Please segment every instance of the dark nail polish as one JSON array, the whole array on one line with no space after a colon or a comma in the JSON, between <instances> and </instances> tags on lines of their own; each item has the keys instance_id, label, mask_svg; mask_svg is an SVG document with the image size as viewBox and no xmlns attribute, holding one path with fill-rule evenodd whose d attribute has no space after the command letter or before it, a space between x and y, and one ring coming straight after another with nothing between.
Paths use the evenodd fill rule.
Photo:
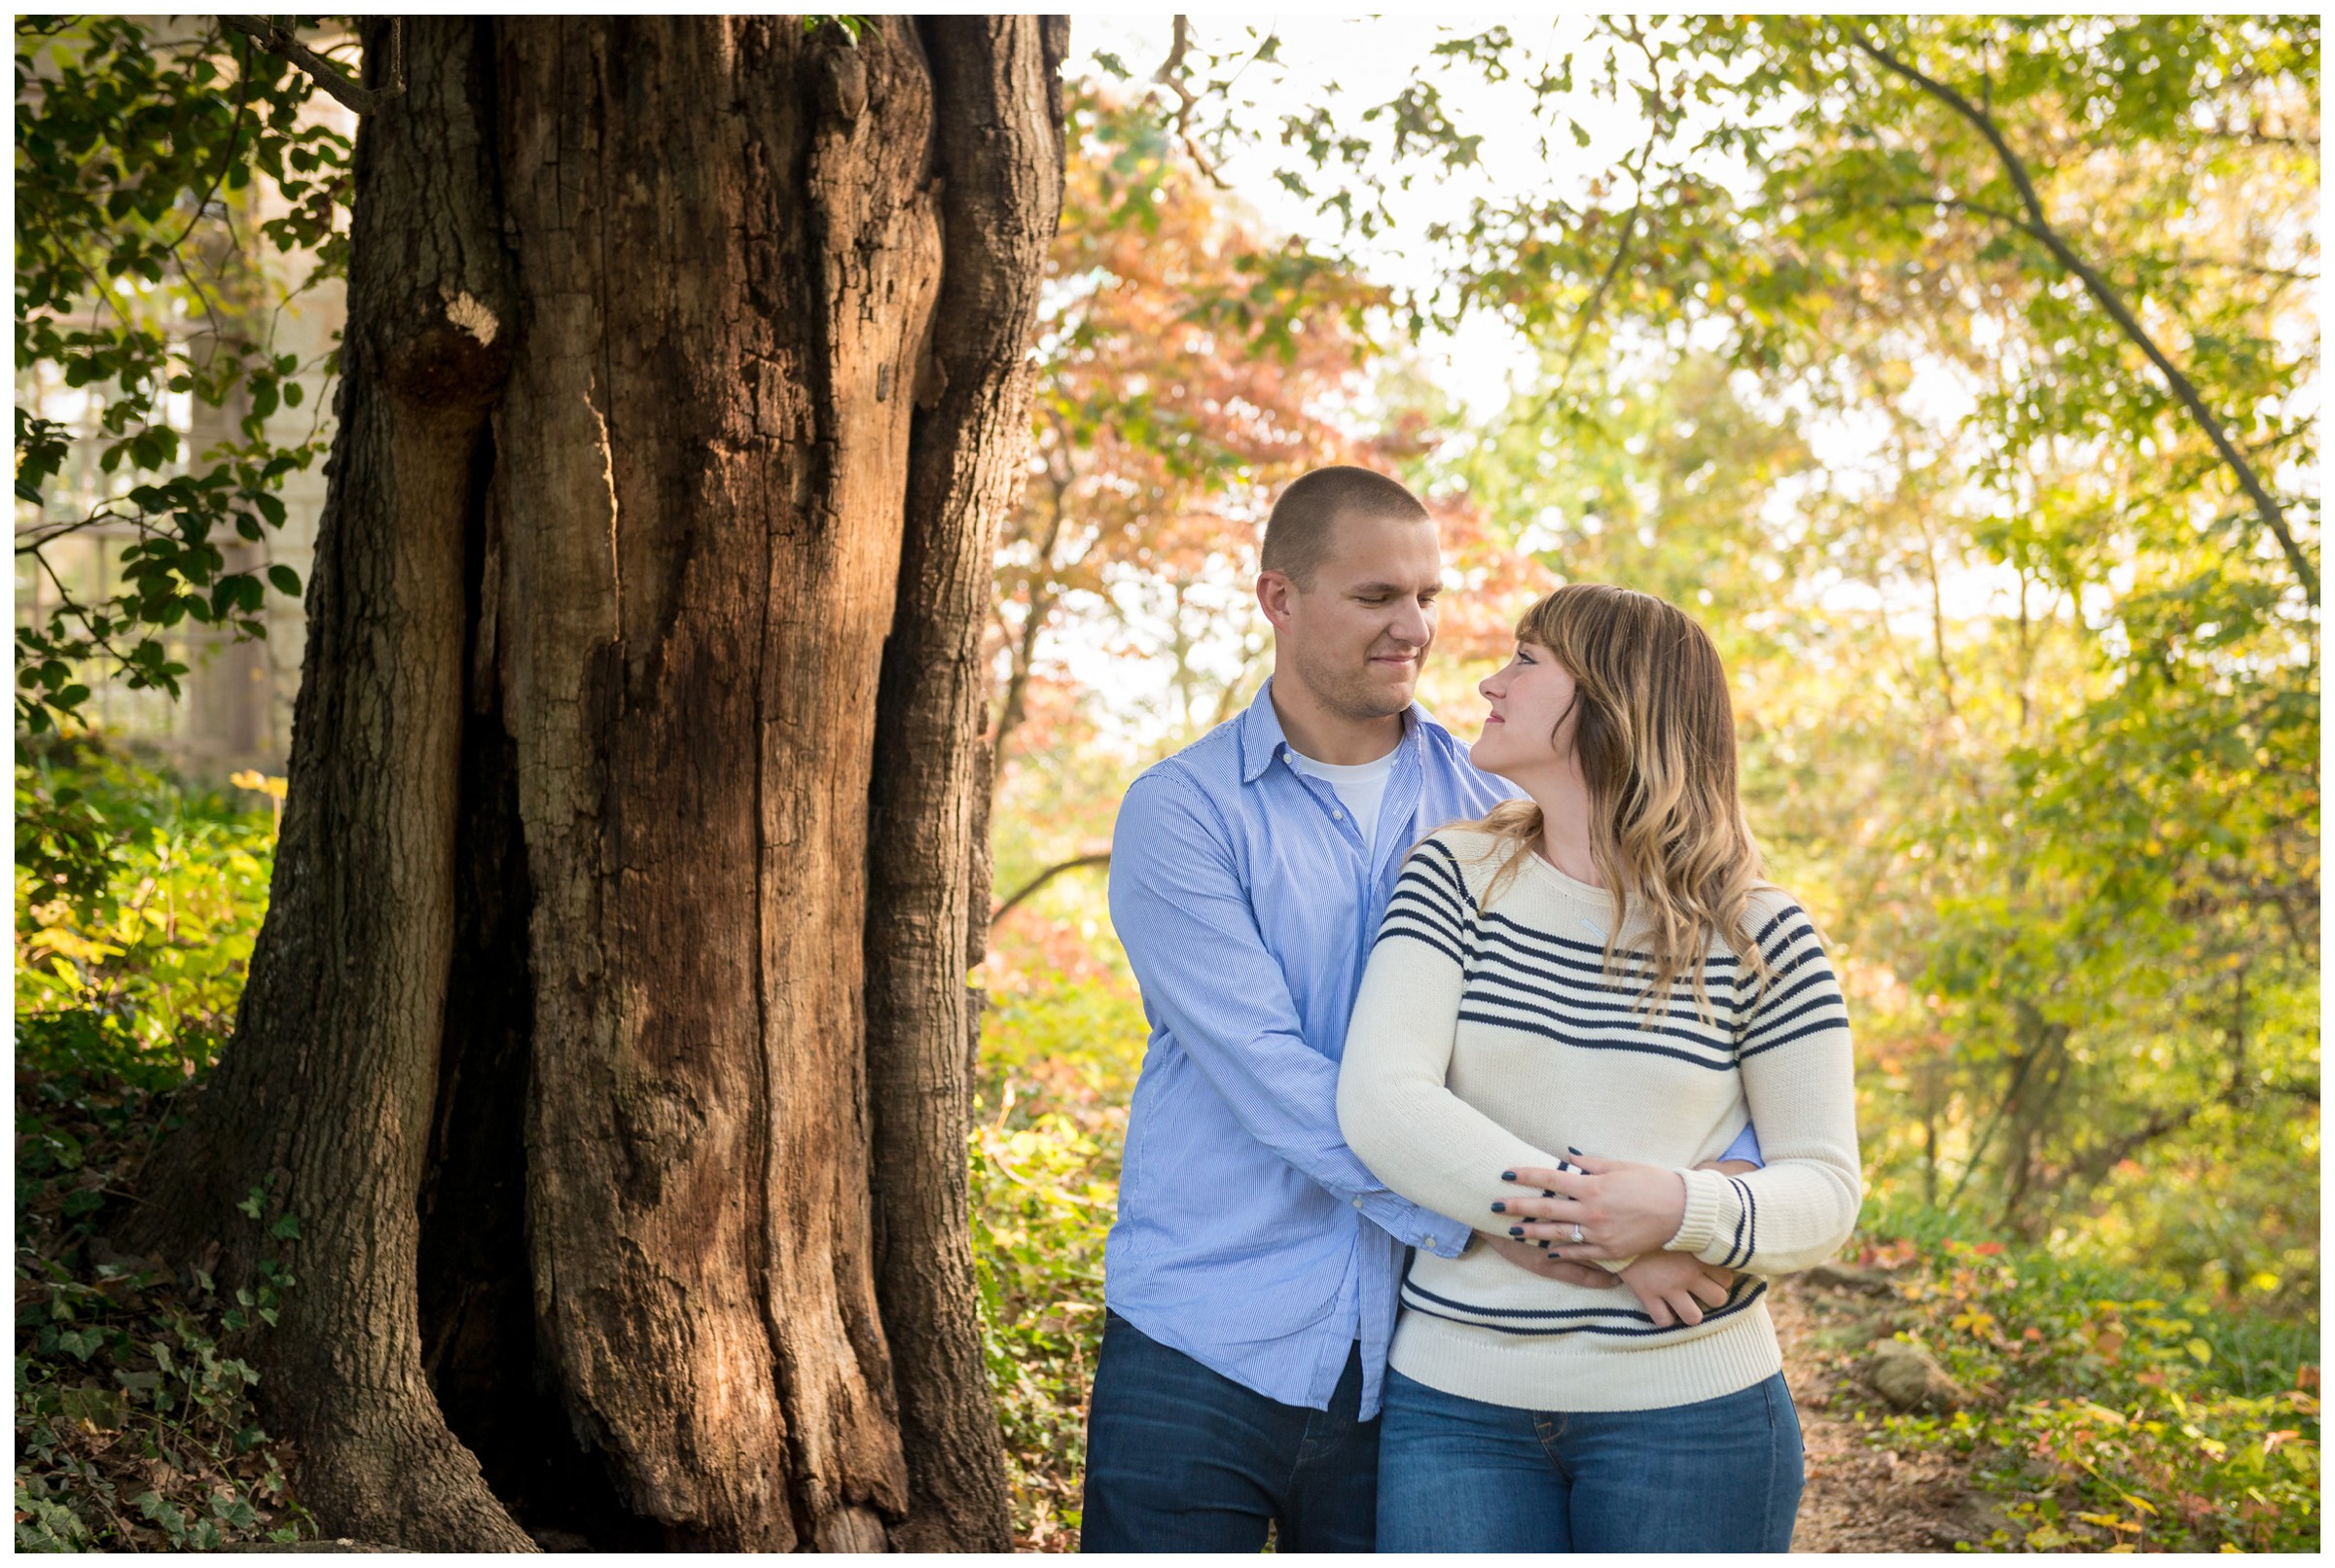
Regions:
<instances>
[{"instance_id":1,"label":"dark nail polish","mask_svg":"<svg viewBox=\"0 0 2335 1568\"><path fill-rule=\"evenodd\" d=\"M1501 1179L1507 1181L1514 1181L1516 1177L1514 1170L1510 1170L1501 1172Z\"/></svg>"},{"instance_id":2,"label":"dark nail polish","mask_svg":"<svg viewBox=\"0 0 2335 1568\"><path fill-rule=\"evenodd\" d=\"M1511 1236L1520 1237L1525 1234L1521 1227L1510 1227L1508 1232Z\"/></svg>"},{"instance_id":3,"label":"dark nail polish","mask_svg":"<svg viewBox=\"0 0 2335 1568\"><path fill-rule=\"evenodd\" d=\"M1542 1190L1541 1195L1545 1197L1553 1197L1557 1195L1553 1190Z\"/></svg>"},{"instance_id":4,"label":"dark nail polish","mask_svg":"<svg viewBox=\"0 0 2335 1568\"><path fill-rule=\"evenodd\" d=\"M1499 1213L1505 1213L1506 1209L1504 1201L1496 1201L1491 1204L1491 1212Z\"/></svg>"},{"instance_id":5,"label":"dark nail polish","mask_svg":"<svg viewBox=\"0 0 2335 1568\"><path fill-rule=\"evenodd\" d=\"M1576 1156L1580 1156L1583 1152L1577 1148L1568 1146L1567 1152L1572 1155Z\"/></svg>"}]
</instances>

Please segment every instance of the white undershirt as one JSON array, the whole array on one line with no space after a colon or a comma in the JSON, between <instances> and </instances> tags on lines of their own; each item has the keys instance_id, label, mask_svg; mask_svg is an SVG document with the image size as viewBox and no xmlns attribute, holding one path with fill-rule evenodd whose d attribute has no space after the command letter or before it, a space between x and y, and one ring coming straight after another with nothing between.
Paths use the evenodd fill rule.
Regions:
<instances>
[{"instance_id":1,"label":"white undershirt","mask_svg":"<svg viewBox=\"0 0 2335 1568\"><path fill-rule=\"evenodd\" d=\"M1383 794L1400 747L1399 743L1379 759L1359 765L1329 765L1305 756L1291 747L1286 754L1293 770L1330 783L1347 813L1351 816L1364 840L1367 858L1375 861L1376 837Z\"/></svg>"}]
</instances>

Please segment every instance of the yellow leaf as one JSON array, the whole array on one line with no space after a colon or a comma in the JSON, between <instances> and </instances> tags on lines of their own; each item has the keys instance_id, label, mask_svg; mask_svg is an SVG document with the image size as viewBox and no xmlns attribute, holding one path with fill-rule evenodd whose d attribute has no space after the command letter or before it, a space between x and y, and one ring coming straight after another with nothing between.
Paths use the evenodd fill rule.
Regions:
<instances>
[{"instance_id":1,"label":"yellow leaf","mask_svg":"<svg viewBox=\"0 0 2335 1568\"><path fill-rule=\"evenodd\" d=\"M2201 1338L2192 1337L2186 1343L2185 1347L2189 1355L2202 1365L2209 1365L2212 1358L2212 1350L2210 1345Z\"/></svg>"}]
</instances>

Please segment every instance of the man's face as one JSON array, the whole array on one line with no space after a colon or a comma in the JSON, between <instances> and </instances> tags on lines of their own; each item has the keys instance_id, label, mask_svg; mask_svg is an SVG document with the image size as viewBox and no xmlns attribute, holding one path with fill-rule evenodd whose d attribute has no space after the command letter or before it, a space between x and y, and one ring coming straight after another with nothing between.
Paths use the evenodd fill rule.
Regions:
<instances>
[{"instance_id":1,"label":"man's face","mask_svg":"<svg viewBox=\"0 0 2335 1568\"><path fill-rule=\"evenodd\" d=\"M1276 632L1276 670L1299 681L1331 712L1359 721L1402 714L1411 703L1423 659L1434 638L1442 564L1437 533L1432 521L1348 513L1334 523L1331 552L1306 588L1279 573L1262 574L1258 592Z\"/></svg>"}]
</instances>

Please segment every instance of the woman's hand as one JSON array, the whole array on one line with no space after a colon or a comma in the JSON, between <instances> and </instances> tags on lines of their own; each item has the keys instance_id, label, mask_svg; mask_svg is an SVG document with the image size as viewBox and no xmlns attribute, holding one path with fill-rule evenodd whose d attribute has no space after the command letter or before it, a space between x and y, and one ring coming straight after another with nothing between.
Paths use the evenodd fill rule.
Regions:
<instances>
[{"instance_id":1,"label":"woman's hand","mask_svg":"<svg viewBox=\"0 0 2335 1568\"><path fill-rule=\"evenodd\" d=\"M1502 1178L1531 1192L1494 1204L1493 1210L1510 1218L1510 1235L1521 1239L1550 1241L1552 1254L1568 1261L1622 1260L1665 1249L1683 1221L1687 1190L1679 1173L1664 1167L1591 1157L1569 1151L1578 1172L1523 1166L1502 1173Z\"/></svg>"},{"instance_id":2,"label":"woman's hand","mask_svg":"<svg viewBox=\"0 0 2335 1568\"><path fill-rule=\"evenodd\" d=\"M1622 1284L1622 1276L1595 1265L1568 1262L1555 1258L1538 1246L1510 1237L1486 1235L1482 1239L1510 1262L1541 1277L1593 1289L1611 1289Z\"/></svg>"},{"instance_id":3,"label":"woman's hand","mask_svg":"<svg viewBox=\"0 0 2335 1568\"><path fill-rule=\"evenodd\" d=\"M1725 1304L1736 1274L1732 1270L1706 1264L1687 1254L1655 1251L1635 1260L1618 1277L1635 1295L1659 1329L1681 1323L1690 1326L1702 1323L1705 1306L1715 1307Z\"/></svg>"}]
</instances>

